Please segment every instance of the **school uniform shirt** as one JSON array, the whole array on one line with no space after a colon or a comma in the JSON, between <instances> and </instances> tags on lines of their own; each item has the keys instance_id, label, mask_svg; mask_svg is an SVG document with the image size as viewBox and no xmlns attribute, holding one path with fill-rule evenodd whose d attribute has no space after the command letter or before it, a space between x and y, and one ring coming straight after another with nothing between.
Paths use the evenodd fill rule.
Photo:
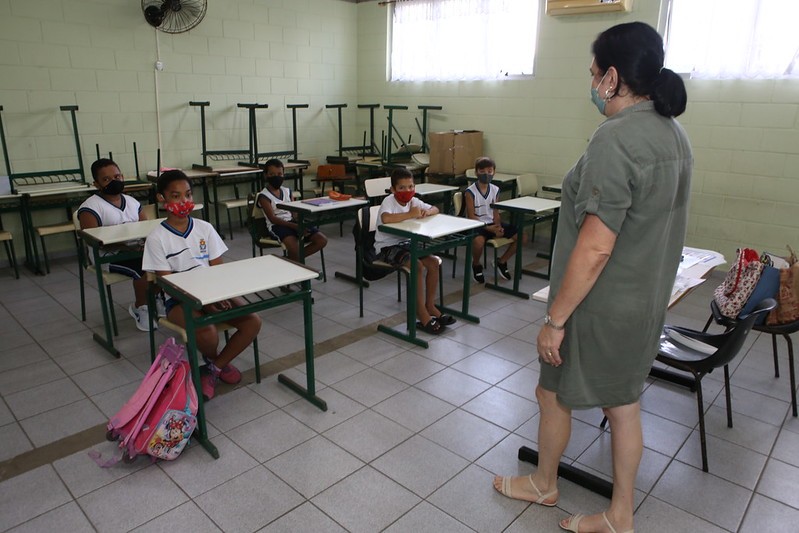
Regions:
<instances>
[{"instance_id":1,"label":"school uniform shirt","mask_svg":"<svg viewBox=\"0 0 799 533\"><path fill-rule=\"evenodd\" d=\"M189 223L185 232L180 232L172 227L165 220L146 237L142 266L145 271L155 272L159 271L182 272L210 266L210 261L218 258L224 254L228 249L212 225L204 220L189 217Z\"/></svg>"},{"instance_id":2,"label":"school uniform shirt","mask_svg":"<svg viewBox=\"0 0 799 533\"><path fill-rule=\"evenodd\" d=\"M278 203L290 202L292 199L290 188L281 185L280 192L280 196L275 196L266 186L259 194L255 201L260 203L260 197L265 197L272 205L274 215L278 218L285 221L292 221L292 216L291 212L278 207ZM273 225L267 216L266 216L267 225L270 231Z\"/></svg>"},{"instance_id":3,"label":"school uniform shirt","mask_svg":"<svg viewBox=\"0 0 799 533\"><path fill-rule=\"evenodd\" d=\"M139 221L140 212L142 208L141 204L137 200L130 196L123 194L121 196L121 203L119 207L108 201L98 194L94 194L85 200L78 208L78 214L86 212L91 213L96 219L99 226L111 226L126 223Z\"/></svg>"},{"instance_id":4,"label":"school uniform shirt","mask_svg":"<svg viewBox=\"0 0 799 533\"><path fill-rule=\"evenodd\" d=\"M494 224L494 211L491 205L497 201L497 196L499 192L499 187L489 182L485 196L479 189L477 181L468 187L465 192L473 197L475 214L478 220L487 224Z\"/></svg>"},{"instance_id":5,"label":"school uniform shirt","mask_svg":"<svg viewBox=\"0 0 799 533\"><path fill-rule=\"evenodd\" d=\"M389 246L398 245L406 240L398 236L380 231L379 227L382 223L382 215L385 213L393 214L408 213L414 207L418 207L424 210L428 210L433 207L417 197L413 197L404 207L398 202L392 193L384 199L377 214L377 222L378 229L375 235L375 248L378 252L383 248Z\"/></svg>"}]
</instances>

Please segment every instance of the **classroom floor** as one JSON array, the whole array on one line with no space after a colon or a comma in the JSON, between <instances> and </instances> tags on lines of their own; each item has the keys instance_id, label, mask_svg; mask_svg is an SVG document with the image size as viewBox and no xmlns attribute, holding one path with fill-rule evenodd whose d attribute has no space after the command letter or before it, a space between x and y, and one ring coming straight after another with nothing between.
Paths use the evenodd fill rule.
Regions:
<instances>
[{"instance_id":1,"label":"classroom floor","mask_svg":"<svg viewBox=\"0 0 799 533\"><path fill-rule=\"evenodd\" d=\"M91 339L91 330L100 331L101 321L96 290L88 290L89 319L81 323L75 259L56 260L51 275L14 280L6 268L0 274L0 530L22 531L351 531L355 532L558 531L557 521L575 512L601 512L608 501L562 479L558 507L546 508L502 497L491 488L493 474L530 473L531 466L517 460L518 447L536 443L538 409L533 392L539 371L534 343L546 306L472 286L471 311L482 319L479 325L461 322L431 341L429 349L416 348L376 331L376 321L402 322L404 304L396 301L396 278L389 276L365 291L366 317L358 318L358 289L332 275L334 271L353 272L352 238L346 225L342 239L334 226L326 226L328 282L313 282L317 391L330 407L324 413L276 382L276 368L303 382L301 310L299 303L266 312L260 338L261 362L271 374L260 383L224 389L207 406L210 433L222 456L215 461L199 446L191 446L177 461L152 464L147 458L101 470L86 454L93 449L112 456L115 446L103 439L105 422L132 394L150 364L147 335L136 330L126 311L133 292L123 284L114 286L123 358L114 359ZM650 380L642 397L645 450L636 485L636 529L645 532L794 531L799 520L799 420L791 416L786 348L780 340L782 378L774 378L770 338L753 332L732 370L734 429L727 429L720 373L705 378L710 474L702 473L695 398L688 390ZM605 478L610 472L610 434L599 430L600 410L576 412L567 458ZM675 307L668 322L702 328L716 277ZM237 227L228 260L251 257L248 235ZM462 280L460 267L457 279L445 278L448 300L458 301ZM526 276L521 286L532 293L546 283ZM253 367L251 350L236 360L243 371Z\"/></svg>"}]
</instances>

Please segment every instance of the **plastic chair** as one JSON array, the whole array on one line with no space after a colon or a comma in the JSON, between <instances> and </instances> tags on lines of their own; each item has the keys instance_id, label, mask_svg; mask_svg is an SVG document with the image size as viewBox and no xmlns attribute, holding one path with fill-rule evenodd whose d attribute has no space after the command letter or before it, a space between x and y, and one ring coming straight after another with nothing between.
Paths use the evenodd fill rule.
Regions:
<instances>
[{"instance_id":1,"label":"plastic chair","mask_svg":"<svg viewBox=\"0 0 799 533\"><path fill-rule=\"evenodd\" d=\"M49 274L50 270L49 261L46 249L45 238L46 237L59 234L72 233L74 238L76 239L76 246L79 246L77 242L77 235L75 232L75 224L71 221L64 222L34 227L34 231L40 240L45 268L46 273Z\"/></svg>"},{"instance_id":2,"label":"plastic chair","mask_svg":"<svg viewBox=\"0 0 799 533\"><path fill-rule=\"evenodd\" d=\"M321 191L320 196L324 196L325 185L327 182L331 182L331 187L335 190L337 182L340 188L347 179L346 166L343 164L329 164L325 165L319 165L317 169L315 181L321 184Z\"/></svg>"},{"instance_id":3,"label":"plastic chair","mask_svg":"<svg viewBox=\"0 0 799 533\"><path fill-rule=\"evenodd\" d=\"M364 181L365 193L371 204L379 203L377 200L388 196L391 185L391 177L379 177L377 178L368 179Z\"/></svg>"},{"instance_id":4,"label":"plastic chair","mask_svg":"<svg viewBox=\"0 0 799 533\"><path fill-rule=\"evenodd\" d=\"M788 346L789 370L792 410L792 415L797 418L797 407L796 384L793 346L790 335L799 331L799 320L788 324L770 325L764 323L760 324L754 324L753 330L771 335L773 358L776 379L780 377L779 366L777 342L777 335L783 336ZM735 326L740 319L732 319L722 315L715 301L711 300L711 315L704 327L703 331L706 331L714 320L718 324L728 328Z\"/></svg>"},{"instance_id":5,"label":"plastic chair","mask_svg":"<svg viewBox=\"0 0 799 533\"><path fill-rule=\"evenodd\" d=\"M151 289L155 286L156 274L152 272L147 272L146 277L148 283L148 301L149 319L151 323L157 322L158 326L171 330L180 335L181 339L185 345L188 341L186 331L183 327L169 320L165 317L157 317L155 313L154 291ZM253 341L254 360L255 366L256 383L261 383L259 352L257 335ZM220 322L215 324L218 332L223 332L226 343L229 339L229 330L234 329L236 327L225 322ZM155 355L154 328L150 327L149 330L151 353L151 361L154 361Z\"/></svg>"},{"instance_id":6,"label":"plastic chair","mask_svg":"<svg viewBox=\"0 0 799 533\"><path fill-rule=\"evenodd\" d=\"M724 383L725 389L728 427L733 427L729 375L728 365L739 353L747 336L758 318L776 307L777 303L773 298L762 300L750 314L741 317L722 334L712 334L675 326L665 326L656 360L670 367L693 374L697 398L703 471L708 472L704 411L701 380L707 374L720 367L724 367Z\"/></svg>"},{"instance_id":7,"label":"plastic chair","mask_svg":"<svg viewBox=\"0 0 799 533\"><path fill-rule=\"evenodd\" d=\"M81 228L79 220L78 211L73 211L73 230L76 236L77 258L78 256L79 267L78 271L79 275L81 310L81 317L82 321L86 322L85 281L85 272L96 274L95 266L91 262L92 256L82 239L77 237L77 233ZM109 272L104 270L101 273L104 286L106 291L113 330L115 336L118 336L118 329L114 307L114 303L111 289L111 285L123 282L130 282L132 278L122 274ZM102 290L99 286L97 290Z\"/></svg>"}]
</instances>

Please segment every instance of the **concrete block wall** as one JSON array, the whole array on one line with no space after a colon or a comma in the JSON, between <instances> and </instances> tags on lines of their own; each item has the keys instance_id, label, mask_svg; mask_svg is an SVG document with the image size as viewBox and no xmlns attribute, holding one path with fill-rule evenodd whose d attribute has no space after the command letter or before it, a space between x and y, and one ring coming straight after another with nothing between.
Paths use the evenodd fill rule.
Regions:
<instances>
[{"instance_id":1,"label":"concrete block wall","mask_svg":"<svg viewBox=\"0 0 799 533\"><path fill-rule=\"evenodd\" d=\"M357 103L357 14L355 4L338 0L209 0L205 19L191 31L174 35L156 31L145 22L139 0L0 0L0 102L13 172L22 172L77 167L69 113L59 111L59 105L80 105L77 116L86 170L95 157L96 143L104 155L111 151L126 175L134 175L133 141L137 143L141 174L156 167L159 118L163 166L188 167L201 161L200 111L187 105L190 100L207 100L212 103L206 110L209 150L248 148L247 111L236 107L236 103L267 103L270 109L258 111L259 152L292 149L290 102L310 105L297 111L300 157L319 157L335 153L338 133L334 115L324 109L326 103ZM18 217L6 213L3 224L14 232L18 250L23 250ZM60 211L36 213L37 223L55 222L64 215ZM75 249L67 238L52 237L52 251ZM157 73L155 65L159 53L165 69ZM156 80L160 112L156 108Z\"/></svg>"},{"instance_id":2,"label":"concrete block wall","mask_svg":"<svg viewBox=\"0 0 799 533\"><path fill-rule=\"evenodd\" d=\"M440 104L445 109L432 115L431 130L476 129L484 131L485 152L495 158L501 171L535 172L548 181L560 180L582 153L593 131L602 119L589 99L590 44L598 33L615 24L638 20L657 26L661 0L636 0L632 13L553 17L544 15L542 2L534 78L499 81L399 83L387 82L387 40L390 10L375 3L358 4L358 99L412 106L410 111L396 114L400 131L416 133L413 118L417 104ZM689 133L696 155L687 245L716 249L730 259L739 245L781 253L787 243L799 250L799 80L686 80L689 99L688 110L679 119ZM385 129L385 118L379 125Z\"/></svg>"}]
</instances>

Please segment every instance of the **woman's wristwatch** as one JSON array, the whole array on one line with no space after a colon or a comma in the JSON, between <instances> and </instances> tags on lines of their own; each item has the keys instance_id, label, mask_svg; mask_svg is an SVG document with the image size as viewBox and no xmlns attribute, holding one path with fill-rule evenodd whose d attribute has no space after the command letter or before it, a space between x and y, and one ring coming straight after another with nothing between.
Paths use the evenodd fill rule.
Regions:
<instances>
[{"instance_id":1,"label":"woman's wristwatch","mask_svg":"<svg viewBox=\"0 0 799 533\"><path fill-rule=\"evenodd\" d=\"M565 329L565 324L563 325L559 325L555 324L550 315L546 313L544 320L544 324L557 331L560 331Z\"/></svg>"}]
</instances>

